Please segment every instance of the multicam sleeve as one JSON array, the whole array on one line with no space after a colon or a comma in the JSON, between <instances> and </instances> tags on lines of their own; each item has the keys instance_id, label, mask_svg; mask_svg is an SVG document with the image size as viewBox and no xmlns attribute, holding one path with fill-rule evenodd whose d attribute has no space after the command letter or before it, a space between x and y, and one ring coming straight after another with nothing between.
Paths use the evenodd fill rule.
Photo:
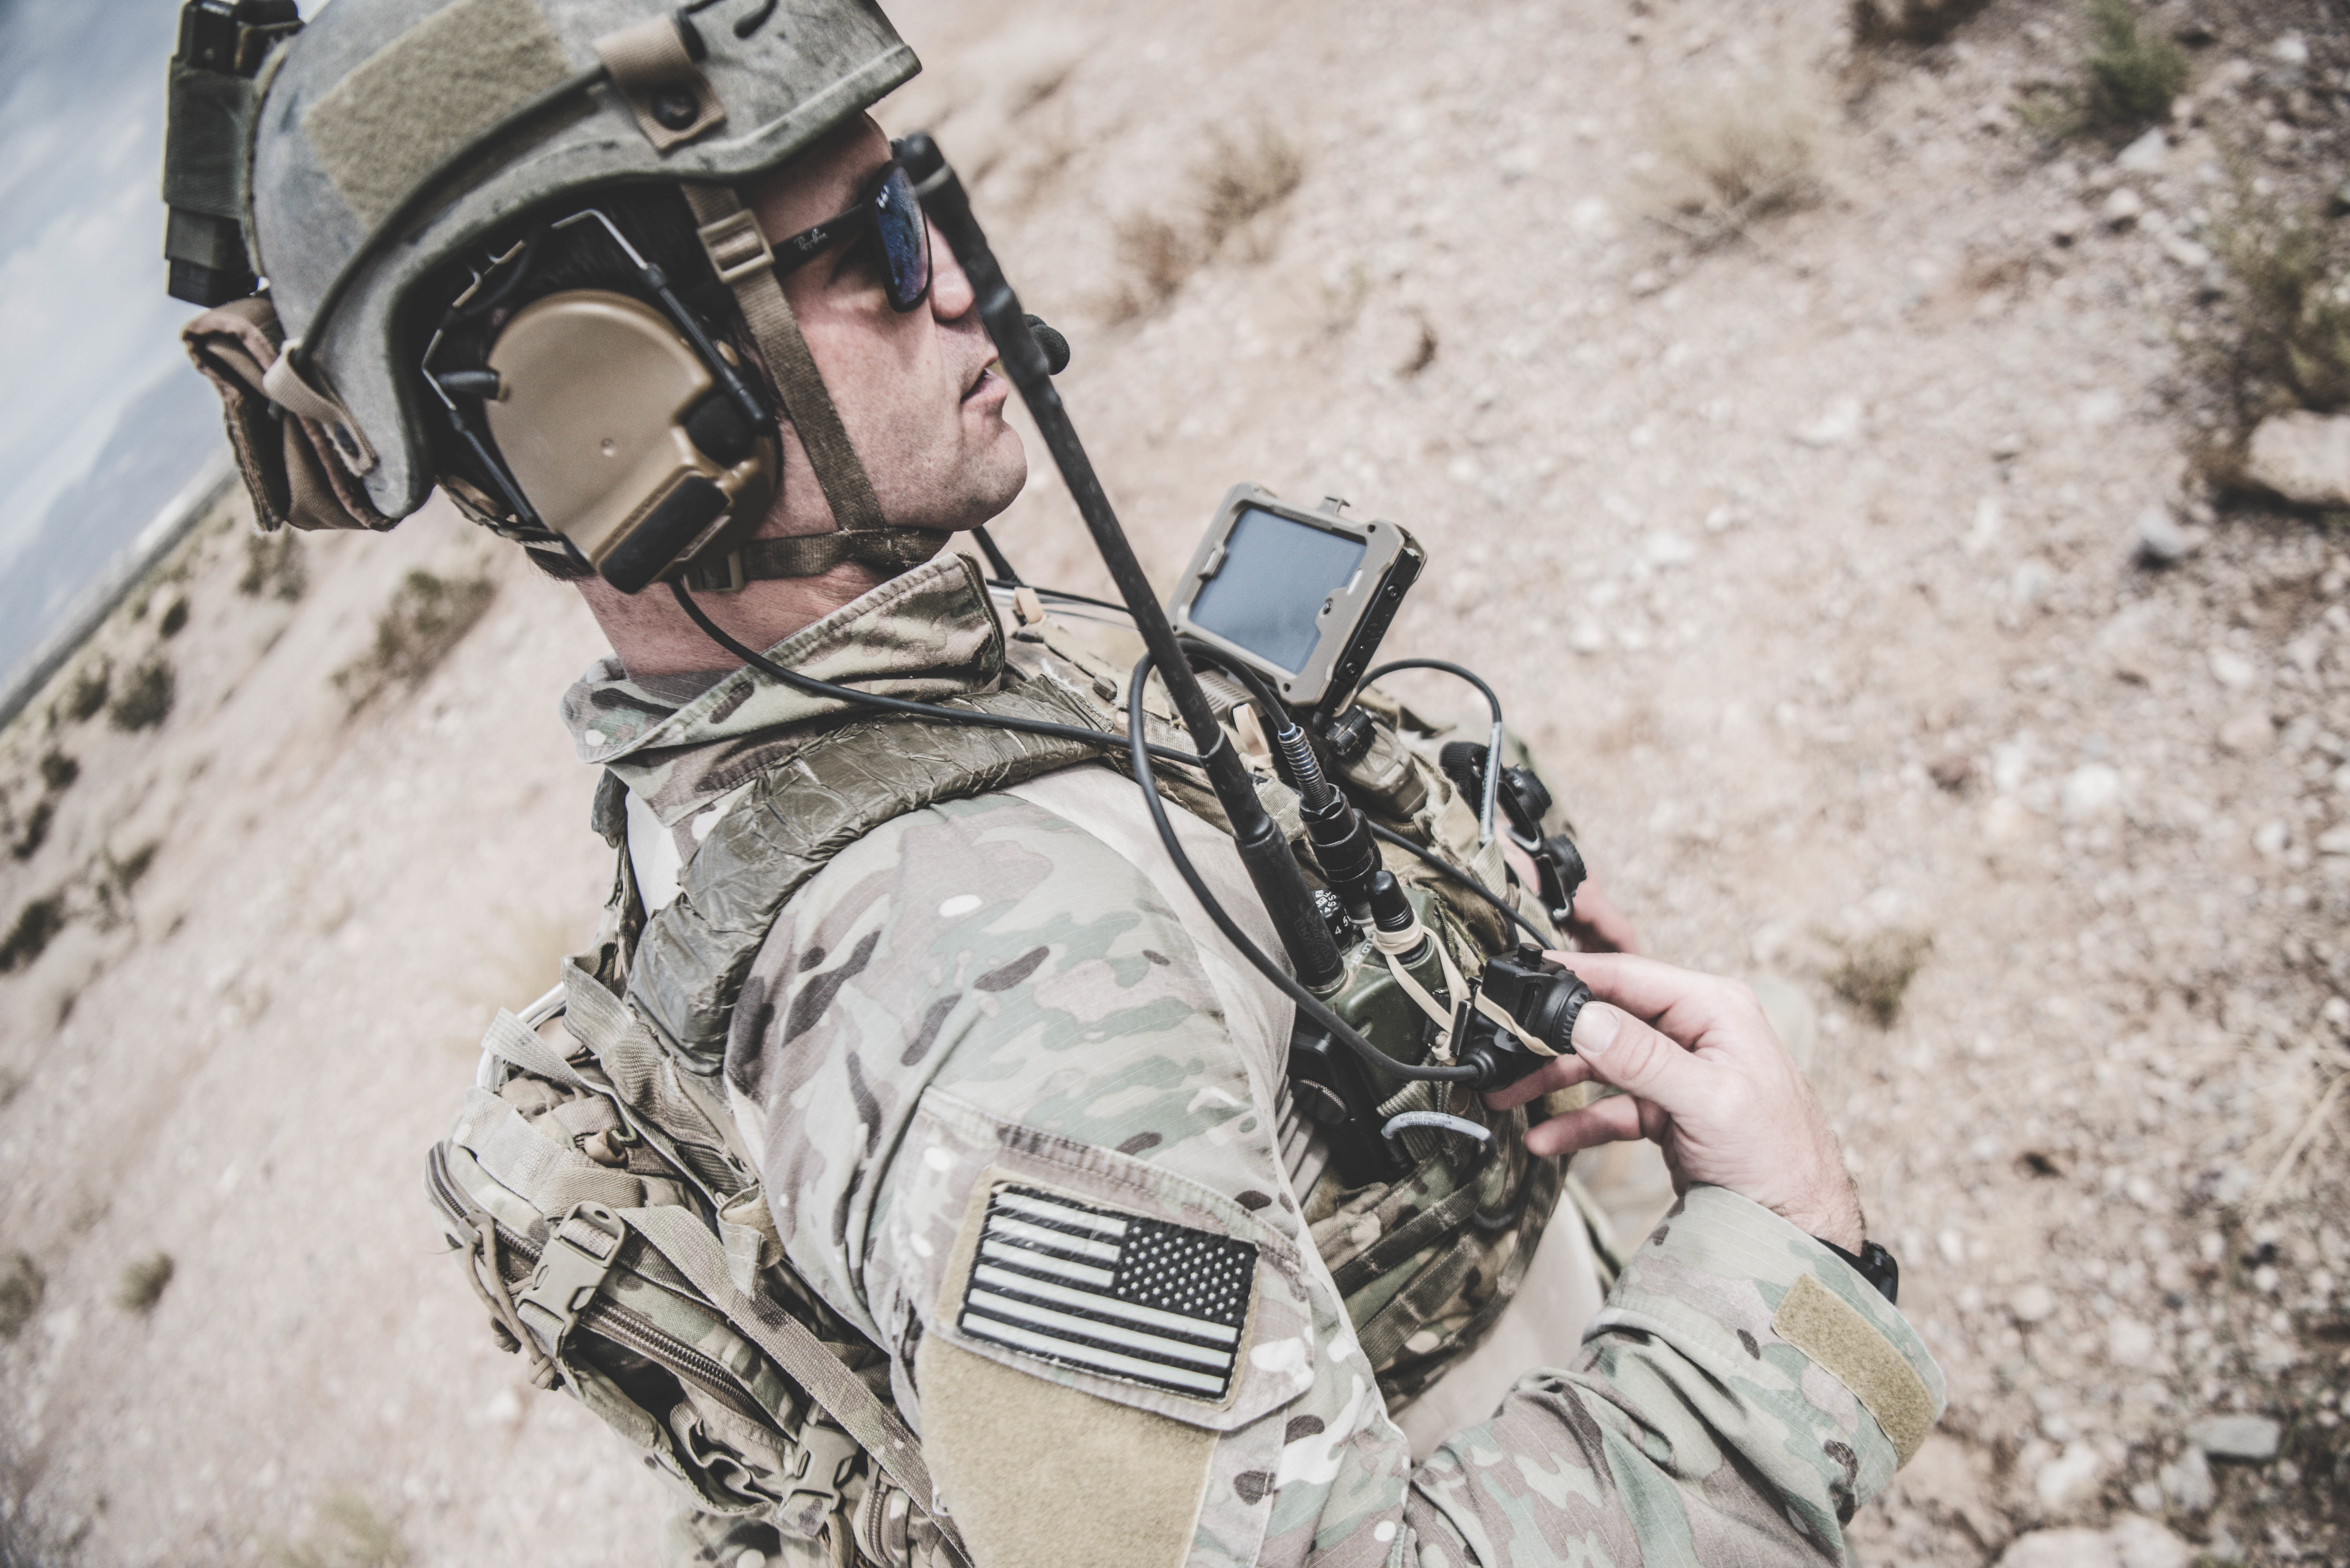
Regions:
<instances>
[{"instance_id":1,"label":"multicam sleeve","mask_svg":"<svg viewBox=\"0 0 2350 1568\"><path fill-rule=\"evenodd\" d=\"M979 1568L1091 1563L1434 1568L1440 1563L1806 1562L1840 1557L1839 1520L1887 1478L1939 1406L1939 1376L1903 1323L1825 1250L1743 1199L1701 1188L1639 1252L1572 1371L1532 1373L1488 1424L1460 1434L1416 1469L1284 1179L1274 1137L1282 1033L1234 1005L1226 960L1194 941L1164 888L1092 834L1032 803L999 794L910 814L848 847L794 900L760 954L729 1048L728 1078L762 1150L769 1201L793 1269L890 1355L890 1385Z\"/></svg>"},{"instance_id":2,"label":"multicam sleeve","mask_svg":"<svg viewBox=\"0 0 2350 1568\"><path fill-rule=\"evenodd\" d=\"M1419 1467L1405 1520L1416 1534L1418 1565L1597 1560L1613 1563L1810 1563L1848 1561L1842 1528L1916 1450L1945 1405L1942 1376L1915 1333L1890 1303L1825 1247L1774 1214L1719 1187L1694 1187L1636 1253L1590 1331L1573 1371L1535 1371L1522 1380L1489 1424L1456 1435Z\"/></svg>"}]
</instances>

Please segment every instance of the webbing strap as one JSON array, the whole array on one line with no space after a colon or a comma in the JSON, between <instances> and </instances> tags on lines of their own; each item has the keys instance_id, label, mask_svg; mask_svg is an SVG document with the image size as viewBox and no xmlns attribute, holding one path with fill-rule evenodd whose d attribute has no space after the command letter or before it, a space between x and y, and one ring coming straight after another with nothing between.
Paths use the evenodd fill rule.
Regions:
<instances>
[{"instance_id":1,"label":"webbing strap","mask_svg":"<svg viewBox=\"0 0 2350 1568\"><path fill-rule=\"evenodd\" d=\"M581 1091L593 1093L595 1086L589 1084L544 1040L510 1012L501 1009L484 1037L484 1047L528 1074Z\"/></svg>"},{"instance_id":2,"label":"webbing strap","mask_svg":"<svg viewBox=\"0 0 2350 1568\"><path fill-rule=\"evenodd\" d=\"M542 1213L557 1212L578 1201L590 1199L618 1208L634 1208L645 1202L645 1189L639 1178L604 1167L541 1136L503 1099L482 1089L470 1090L452 1140L471 1153L484 1172L502 1185L529 1199Z\"/></svg>"},{"instance_id":3,"label":"webbing strap","mask_svg":"<svg viewBox=\"0 0 2350 1568\"><path fill-rule=\"evenodd\" d=\"M823 489L837 527L846 534L878 530L884 524L870 482L846 433L775 271L773 254L754 217L730 187L686 183L682 189L696 218L702 244L720 279L731 287Z\"/></svg>"},{"instance_id":4,"label":"webbing strap","mask_svg":"<svg viewBox=\"0 0 2350 1568\"><path fill-rule=\"evenodd\" d=\"M619 1216L675 1267L739 1331L750 1338L874 1459L885 1475L933 1519L958 1562L970 1562L957 1532L941 1511L918 1440L879 1397L804 1326L771 1303L739 1292L733 1283L723 1251L707 1226L683 1210L659 1208L629 1210Z\"/></svg>"}]
</instances>

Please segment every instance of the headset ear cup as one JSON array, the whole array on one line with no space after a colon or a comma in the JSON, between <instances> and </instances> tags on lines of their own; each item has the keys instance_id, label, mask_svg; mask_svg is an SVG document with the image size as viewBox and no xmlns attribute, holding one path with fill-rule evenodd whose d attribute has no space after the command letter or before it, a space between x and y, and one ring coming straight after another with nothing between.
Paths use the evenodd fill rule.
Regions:
<instances>
[{"instance_id":1,"label":"headset ear cup","mask_svg":"<svg viewBox=\"0 0 2350 1568\"><path fill-rule=\"evenodd\" d=\"M649 505L644 515L628 524L620 540L598 564L599 576L622 593L635 595L660 576L672 564L680 565L696 541L729 514L732 499L721 486L699 473L688 473Z\"/></svg>"}]
</instances>

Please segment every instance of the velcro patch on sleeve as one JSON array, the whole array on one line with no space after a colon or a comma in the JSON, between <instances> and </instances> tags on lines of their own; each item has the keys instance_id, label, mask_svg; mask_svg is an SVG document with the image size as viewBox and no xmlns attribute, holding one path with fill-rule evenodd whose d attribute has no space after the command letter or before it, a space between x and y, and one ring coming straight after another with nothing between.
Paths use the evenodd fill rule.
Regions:
<instances>
[{"instance_id":1,"label":"velcro patch on sleeve","mask_svg":"<svg viewBox=\"0 0 2350 1568\"><path fill-rule=\"evenodd\" d=\"M1254 1286L1258 1248L1231 1237L1081 1202L1055 1193L1006 1182L992 1190L965 1282L956 1324L968 1335L1083 1371L1191 1398L1221 1403L1232 1386Z\"/></svg>"},{"instance_id":2,"label":"velcro patch on sleeve","mask_svg":"<svg viewBox=\"0 0 2350 1568\"><path fill-rule=\"evenodd\" d=\"M1935 1417L1934 1397L1910 1363L1856 1308L1806 1273L1796 1280L1773 1318L1773 1331L1846 1386L1877 1421L1895 1448L1899 1464L1906 1464L1922 1443Z\"/></svg>"}]
</instances>

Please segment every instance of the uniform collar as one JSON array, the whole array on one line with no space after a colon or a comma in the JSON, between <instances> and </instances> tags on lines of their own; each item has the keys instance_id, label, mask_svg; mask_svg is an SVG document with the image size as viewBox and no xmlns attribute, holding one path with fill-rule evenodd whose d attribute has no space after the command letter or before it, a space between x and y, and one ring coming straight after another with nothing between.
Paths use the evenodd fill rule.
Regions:
<instances>
[{"instance_id":1,"label":"uniform collar","mask_svg":"<svg viewBox=\"0 0 2350 1568\"><path fill-rule=\"evenodd\" d=\"M885 695L930 701L983 690L996 681L1005 659L1003 635L975 566L959 554L947 554L891 579L764 650L768 659L797 672ZM564 695L561 712L582 762L610 767L671 821L718 782L691 768L674 780L682 751L756 738L765 742L796 739L790 732L854 706L843 701L795 691L745 666L719 675L706 690L678 701L678 680L659 680L665 696L629 678L617 658L598 659ZM722 748L743 761L741 745Z\"/></svg>"}]
</instances>

